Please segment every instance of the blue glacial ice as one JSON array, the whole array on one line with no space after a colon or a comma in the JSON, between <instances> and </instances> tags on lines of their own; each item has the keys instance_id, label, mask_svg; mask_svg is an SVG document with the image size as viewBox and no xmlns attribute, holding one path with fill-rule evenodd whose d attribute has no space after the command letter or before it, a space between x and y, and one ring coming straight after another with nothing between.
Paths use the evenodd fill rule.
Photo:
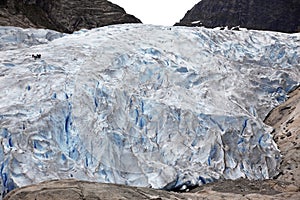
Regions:
<instances>
[{"instance_id":1,"label":"blue glacial ice","mask_svg":"<svg viewBox=\"0 0 300 200\"><path fill-rule=\"evenodd\" d=\"M169 189L182 187L186 185L201 185L220 178L235 179L242 177L252 179L269 179L277 174L281 156L271 135L272 129L262 122L271 109L286 100L287 93L299 85L300 75L300 34L284 34L275 32L218 30L201 28L167 27L135 24L110 26L91 30L82 30L70 35L62 34L46 30L24 29L9 27L0 27L0 174L1 198L14 188L51 179L73 178L85 180ZM30 57L35 53L40 53L43 57L35 60Z\"/></svg>"}]
</instances>

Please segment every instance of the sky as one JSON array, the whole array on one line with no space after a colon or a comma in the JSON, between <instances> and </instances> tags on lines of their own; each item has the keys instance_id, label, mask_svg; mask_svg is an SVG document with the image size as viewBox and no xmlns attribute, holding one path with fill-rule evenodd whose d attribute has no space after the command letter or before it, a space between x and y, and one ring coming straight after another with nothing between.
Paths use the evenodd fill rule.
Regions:
<instances>
[{"instance_id":1,"label":"sky","mask_svg":"<svg viewBox=\"0 0 300 200\"><path fill-rule=\"evenodd\" d=\"M185 13L189 10L196 4L201 0L108 0L124 8L127 13L133 15L141 20L145 24L149 24L162 25L171 26L180 21L184 17Z\"/></svg>"}]
</instances>

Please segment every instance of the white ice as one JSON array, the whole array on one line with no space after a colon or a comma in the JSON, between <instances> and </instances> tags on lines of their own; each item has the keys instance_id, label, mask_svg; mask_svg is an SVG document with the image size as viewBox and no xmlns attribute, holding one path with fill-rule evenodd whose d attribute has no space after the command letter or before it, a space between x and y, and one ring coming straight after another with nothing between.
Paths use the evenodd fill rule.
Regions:
<instances>
[{"instance_id":1,"label":"white ice","mask_svg":"<svg viewBox=\"0 0 300 200\"><path fill-rule=\"evenodd\" d=\"M300 34L287 34L259 31L236 31L199 28L175 27L130 24L110 26L91 30L84 30L68 35L46 30L22 29L10 27L0 27L0 183L2 196L14 188L51 179L67 178L169 189L207 183L219 178L234 179L241 177L252 179L265 179L276 176L280 161L280 153L270 134L272 129L264 124L263 120L271 109L286 100L288 92L300 84ZM32 59L31 54L41 53L41 59Z\"/></svg>"}]
</instances>

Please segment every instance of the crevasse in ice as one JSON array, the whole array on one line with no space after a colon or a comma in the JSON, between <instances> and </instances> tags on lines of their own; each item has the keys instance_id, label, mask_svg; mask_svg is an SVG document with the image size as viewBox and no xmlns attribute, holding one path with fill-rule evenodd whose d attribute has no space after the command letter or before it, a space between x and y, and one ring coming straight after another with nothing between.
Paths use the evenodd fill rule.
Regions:
<instances>
[{"instance_id":1,"label":"crevasse in ice","mask_svg":"<svg viewBox=\"0 0 300 200\"><path fill-rule=\"evenodd\" d=\"M85 180L170 189L190 185L204 184L220 178L233 179L241 177L252 179L266 179L276 175L280 160L280 154L270 134L272 129L264 124L263 120L270 110L285 100L289 91L299 85L300 75L299 66L300 42L300 34L283 34L274 32L252 31L224 31L201 28L167 27L135 24L110 26L91 30L82 30L70 35L61 34L46 30L22 29L10 27L0 27L0 166L1 197L14 188L51 179L73 178ZM34 59L30 56L36 53L42 54L41 59Z\"/></svg>"}]
</instances>

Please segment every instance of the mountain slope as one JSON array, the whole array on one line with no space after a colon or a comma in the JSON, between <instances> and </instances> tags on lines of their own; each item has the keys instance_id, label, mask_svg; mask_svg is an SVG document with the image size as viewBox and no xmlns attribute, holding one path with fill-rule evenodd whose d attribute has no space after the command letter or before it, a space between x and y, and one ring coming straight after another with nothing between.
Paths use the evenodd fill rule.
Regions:
<instances>
[{"instance_id":1,"label":"mountain slope","mask_svg":"<svg viewBox=\"0 0 300 200\"><path fill-rule=\"evenodd\" d=\"M183 189L189 186L201 185L221 178L234 179L242 177L250 179L266 179L278 175L280 159L279 152L271 134L272 129L263 122L269 111L285 101L289 92L299 85L300 75L299 67L300 35L257 31L224 31L201 28L171 27L126 24L79 31L72 34L63 34L52 31L6 27L0 27L0 114L0 183L3 196L15 188L46 180L72 178L83 180L167 189ZM33 58L32 54L42 54L40 59Z\"/></svg>"},{"instance_id":2,"label":"mountain slope","mask_svg":"<svg viewBox=\"0 0 300 200\"><path fill-rule=\"evenodd\" d=\"M283 160L280 167L280 173L277 179L283 181L288 181L293 183L299 186L300 184L300 137L300 87L299 87L289 95L289 99L283 104L275 108L268 116L265 121L265 123L273 127L274 127L274 138L284 156Z\"/></svg>"},{"instance_id":3,"label":"mountain slope","mask_svg":"<svg viewBox=\"0 0 300 200\"><path fill-rule=\"evenodd\" d=\"M291 33L292 32L300 32L300 0L233 0L229 1L223 0L202 0L184 15L185 16L175 25L194 26L203 26L212 28L215 27L226 27L224 26L232 27L239 26L244 28L262 30L267 30L285 32Z\"/></svg>"},{"instance_id":4,"label":"mountain slope","mask_svg":"<svg viewBox=\"0 0 300 200\"><path fill-rule=\"evenodd\" d=\"M46 28L63 32L70 33L83 28L89 29L113 24L134 23L141 23L141 21L135 17L126 13L124 9L106 0L97 0L93 1L85 0L52 0L48 1L44 0L27 0L23 1L15 0L2 1L0 5L0 26L14 26L26 28L34 27L35 28Z\"/></svg>"}]
</instances>

